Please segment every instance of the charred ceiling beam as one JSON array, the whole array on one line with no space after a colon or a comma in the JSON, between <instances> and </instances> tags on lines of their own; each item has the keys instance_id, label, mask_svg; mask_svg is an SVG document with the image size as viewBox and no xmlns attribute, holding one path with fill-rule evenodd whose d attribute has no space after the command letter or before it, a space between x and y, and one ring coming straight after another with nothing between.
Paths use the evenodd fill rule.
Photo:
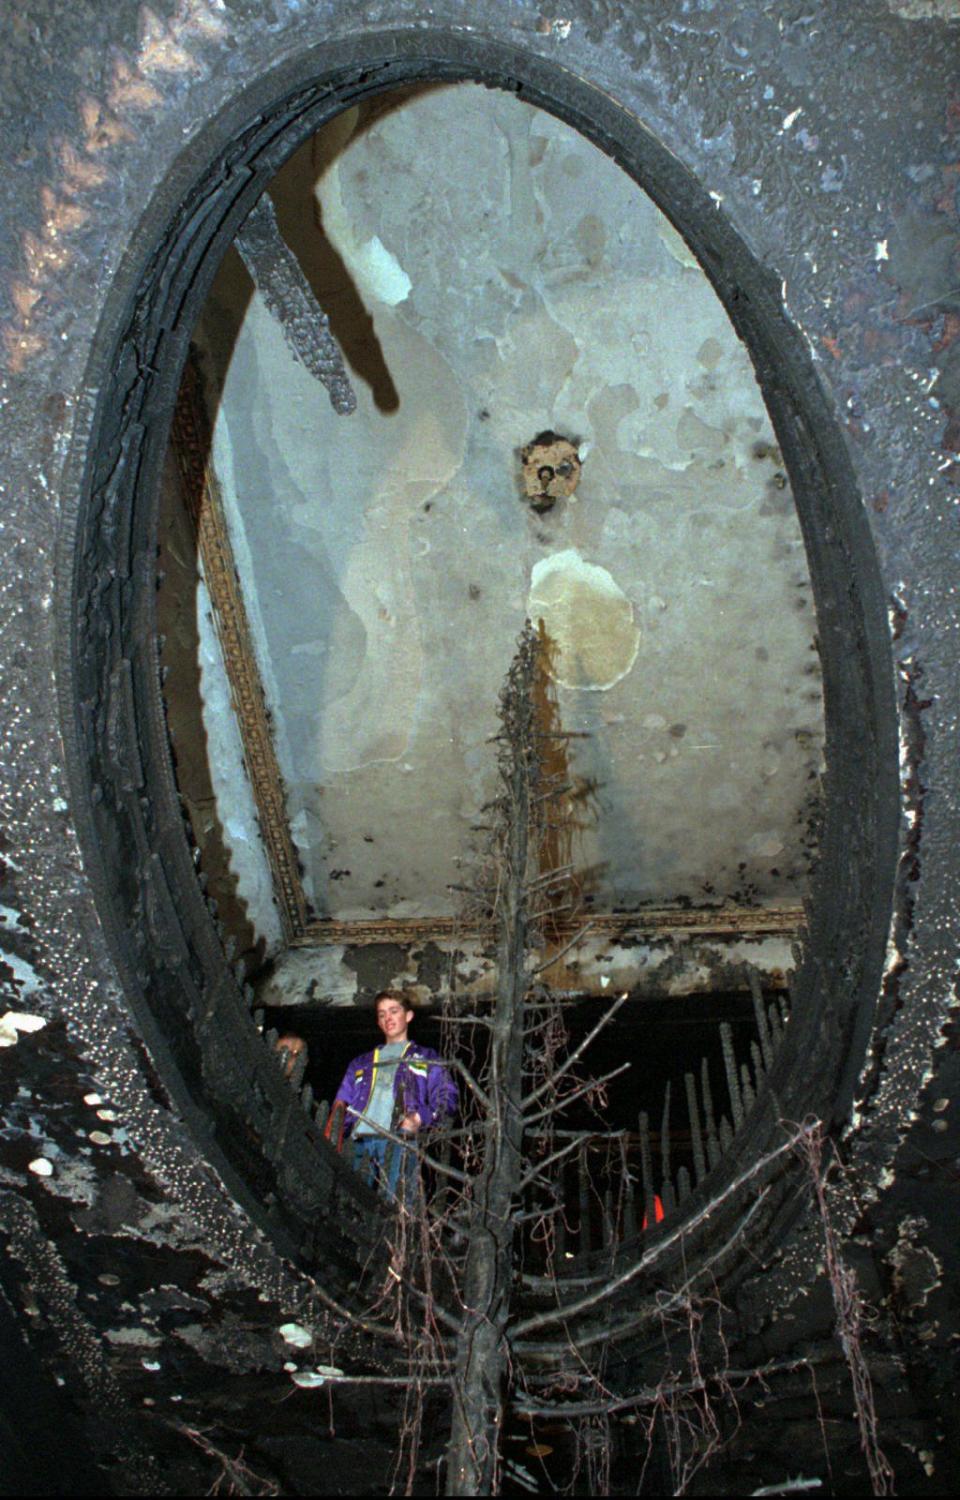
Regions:
<instances>
[{"instance_id":1,"label":"charred ceiling beam","mask_svg":"<svg viewBox=\"0 0 960 1500\"><path fill-rule=\"evenodd\" d=\"M329 320L317 301L298 260L281 235L270 198L265 192L256 203L235 240L236 247L267 309L280 325L286 342L295 356L328 391L332 407L340 415L349 415L356 409L357 401L339 347L330 330Z\"/></svg>"}]
</instances>

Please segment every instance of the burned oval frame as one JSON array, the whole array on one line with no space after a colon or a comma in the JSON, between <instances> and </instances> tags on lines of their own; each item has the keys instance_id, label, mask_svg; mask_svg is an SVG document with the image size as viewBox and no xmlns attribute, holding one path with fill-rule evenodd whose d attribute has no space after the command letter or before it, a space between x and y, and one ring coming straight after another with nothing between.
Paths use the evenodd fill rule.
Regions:
<instances>
[{"instance_id":1,"label":"burned oval frame","mask_svg":"<svg viewBox=\"0 0 960 1500\"><path fill-rule=\"evenodd\" d=\"M354 1255L375 1231L369 1196L324 1146L314 1123L301 1112L263 1044L197 878L167 741L155 613L157 519L161 470L189 339L219 262L260 193L287 156L325 121L363 99L410 84L472 80L512 91L567 122L618 163L658 205L690 245L751 356L789 472L804 538L817 612L826 721L824 819L790 1027L766 1088L719 1171L731 1177L783 1137L779 1121L814 1114L834 1125L848 1113L879 994L896 873L899 798L896 714L885 602L875 552L846 448L804 342L785 311L780 281L759 263L723 207L640 121L601 89L535 54L473 35L418 28L317 45L241 89L228 108L200 129L148 205L116 276L98 332L85 387L97 395L76 515L62 537L63 717L78 824L99 908L127 996L169 1092L232 1194L284 1252L309 1265L326 1255L347 1282ZM766 1232L783 1233L771 1198ZM723 1212L735 1216L738 1195L732 1194Z\"/></svg>"}]
</instances>

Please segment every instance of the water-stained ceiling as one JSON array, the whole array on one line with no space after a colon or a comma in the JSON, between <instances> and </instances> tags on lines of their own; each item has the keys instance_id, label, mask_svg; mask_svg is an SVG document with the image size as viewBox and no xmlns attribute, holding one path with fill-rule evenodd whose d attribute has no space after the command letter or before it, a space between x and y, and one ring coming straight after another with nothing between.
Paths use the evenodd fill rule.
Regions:
<instances>
[{"instance_id":1,"label":"water-stained ceiling","mask_svg":"<svg viewBox=\"0 0 960 1500\"><path fill-rule=\"evenodd\" d=\"M510 95L465 84L428 89L344 114L294 154L270 189L278 223L346 356L358 410L338 416L322 384L298 361L235 249L228 254L196 332L216 488L262 684L307 922L451 918L479 846L474 827L493 790L497 694L525 616L545 622L572 777L589 787L575 853L593 910L610 913L671 906L797 908L812 857L822 744L822 697L810 581L793 498L750 359L697 261L653 203L615 164L569 126ZM202 585L197 602L204 721L218 818L237 890L267 952L282 942L270 872L233 716L211 599ZM545 429L570 439L583 462L578 486L544 511L524 501L520 450Z\"/></svg>"}]
</instances>

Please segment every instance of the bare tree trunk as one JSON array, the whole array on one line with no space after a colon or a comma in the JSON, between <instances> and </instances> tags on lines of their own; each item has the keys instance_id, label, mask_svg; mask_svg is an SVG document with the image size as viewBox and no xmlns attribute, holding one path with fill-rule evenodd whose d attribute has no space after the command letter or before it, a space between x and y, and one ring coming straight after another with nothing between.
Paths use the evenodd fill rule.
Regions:
<instances>
[{"instance_id":1,"label":"bare tree trunk","mask_svg":"<svg viewBox=\"0 0 960 1500\"><path fill-rule=\"evenodd\" d=\"M483 1125L482 1167L475 1182L463 1283L464 1321L458 1340L454 1382L452 1431L448 1452L447 1495L490 1495L498 1489L499 1448L506 1398L508 1351L506 1333L513 1287L514 1210L521 1174L525 969L529 932L529 872L532 816L539 779L532 689L538 645L528 626L502 693L499 768L504 790L501 827L501 881L498 899L498 985L491 1027L488 1092L492 1103Z\"/></svg>"}]
</instances>

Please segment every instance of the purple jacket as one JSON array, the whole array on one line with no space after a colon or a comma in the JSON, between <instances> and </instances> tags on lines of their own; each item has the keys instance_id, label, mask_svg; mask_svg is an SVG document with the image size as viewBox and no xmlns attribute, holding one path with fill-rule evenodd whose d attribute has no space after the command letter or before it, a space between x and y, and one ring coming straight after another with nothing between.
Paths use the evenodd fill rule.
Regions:
<instances>
[{"instance_id":1,"label":"purple jacket","mask_svg":"<svg viewBox=\"0 0 960 1500\"><path fill-rule=\"evenodd\" d=\"M458 1096L456 1085L448 1070L439 1064L439 1054L432 1048L410 1041L394 1071L394 1099L402 1102L404 1113L419 1113L423 1128L429 1128L453 1116L457 1108ZM336 1095L336 1100L361 1113L365 1111L372 1096L380 1048L355 1057L349 1065ZM347 1113L344 1134L349 1134L357 1122L356 1116Z\"/></svg>"}]
</instances>

